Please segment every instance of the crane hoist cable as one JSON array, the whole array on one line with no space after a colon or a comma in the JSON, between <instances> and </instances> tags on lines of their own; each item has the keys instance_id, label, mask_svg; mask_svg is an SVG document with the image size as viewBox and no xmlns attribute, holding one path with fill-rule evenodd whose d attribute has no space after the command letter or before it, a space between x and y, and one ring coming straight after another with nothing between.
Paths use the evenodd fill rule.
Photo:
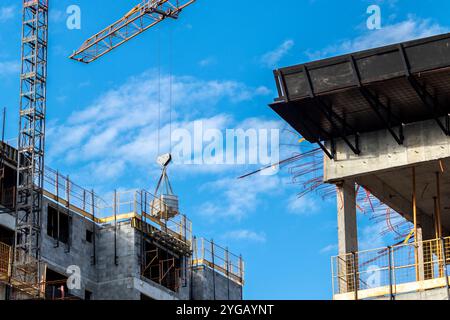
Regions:
<instances>
[{"instance_id":1,"label":"crane hoist cable","mask_svg":"<svg viewBox=\"0 0 450 320\"><path fill-rule=\"evenodd\" d=\"M173 35L172 28L169 28L169 152L172 153L172 106L173 100L172 102L173 95L172 97L173 83Z\"/></svg>"},{"instance_id":2,"label":"crane hoist cable","mask_svg":"<svg viewBox=\"0 0 450 320\"><path fill-rule=\"evenodd\" d=\"M6 106L3 110L2 123L2 130L1 141L0 160L0 181L3 180L5 173L4 169L5 147L5 136L6 116Z\"/></svg>"}]
</instances>

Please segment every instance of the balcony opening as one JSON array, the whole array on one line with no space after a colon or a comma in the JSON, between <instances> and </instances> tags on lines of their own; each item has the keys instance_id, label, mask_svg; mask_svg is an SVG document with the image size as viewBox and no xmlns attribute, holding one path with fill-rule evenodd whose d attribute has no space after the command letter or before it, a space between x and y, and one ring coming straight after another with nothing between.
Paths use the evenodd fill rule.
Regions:
<instances>
[{"instance_id":1,"label":"balcony opening","mask_svg":"<svg viewBox=\"0 0 450 320\"><path fill-rule=\"evenodd\" d=\"M0 242L10 246L12 246L14 242L14 231L6 228L2 226L0 226Z\"/></svg>"},{"instance_id":2,"label":"balcony opening","mask_svg":"<svg viewBox=\"0 0 450 320\"><path fill-rule=\"evenodd\" d=\"M51 206L48 206L47 217L47 235L65 244L67 244L69 240L69 234L70 218L67 214L63 213L56 209Z\"/></svg>"},{"instance_id":3,"label":"balcony opening","mask_svg":"<svg viewBox=\"0 0 450 320\"><path fill-rule=\"evenodd\" d=\"M57 272L47 268L46 273L46 281L45 294L45 298L51 300L63 300L68 298L71 296L68 291L67 282L68 277Z\"/></svg>"},{"instance_id":4,"label":"balcony opening","mask_svg":"<svg viewBox=\"0 0 450 320\"><path fill-rule=\"evenodd\" d=\"M5 165L1 171L0 169L0 177L2 177L0 185L0 205L10 210L14 210L15 206L16 186L16 170L13 169Z\"/></svg>"},{"instance_id":5,"label":"balcony opening","mask_svg":"<svg viewBox=\"0 0 450 320\"><path fill-rule=\"evenodd\" d=\"M181 273L182 262L180 257L175 254L165 250L153 243L146 241L144 249L144 258L142 275L146 278L163 286L172 291L177 292L180 287L181 281Z\"/></svg>"}]
</instances>

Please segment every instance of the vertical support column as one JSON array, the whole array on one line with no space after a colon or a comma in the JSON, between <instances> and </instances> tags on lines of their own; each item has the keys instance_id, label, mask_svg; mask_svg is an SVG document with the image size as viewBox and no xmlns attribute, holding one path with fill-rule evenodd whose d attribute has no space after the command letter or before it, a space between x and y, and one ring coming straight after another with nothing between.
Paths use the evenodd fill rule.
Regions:
<instances>
[{"instance_id":1,"label":"vertical support column","mask_svg":"<svg viewBox=\"0 0 450 320\"><path fill-rule=\"evenodd\" d=\"M212 239L210 244L211 252L212 267L213 283L213 300L216 300L216 280L215 263L215 259L214 246L214 242Z\"/></svg>"},{"instance_id":2,"label":"vertical support column","mask_svg":"<svg viewBox=\"0 0 450 320\"><path fill-rule=\"evenodd\" d=\"M414 252L415 261L416 281L420 281L421 277L420 276L420 270L419 266L424 264L420 264L420 256L422 256L422 261L423 263L423 254L421 255L419 251L418 244L422 239L422 233L419 234L419 231L417 217L417 205L416 182L416 169L414 166L412 169L412 200L413 222L414 238L415 254Z\"/></svg>"},{"instance_id":3,"label":"vertical support column","mask_svg":"<svg viewBox=\"0 0 450 320\"><path fill-rule=\"evenodd\" d=\"M72 217L70 209L70 205L71 197L70 198L71 192L71 185L70 178L71 177L67 176L66 181L66 205L68 220L68 232L67 247L67 251L65 252L70 252L71 248L72 224Z\"/></svg>"},{"instance_id":4,"label":"vertical support column","mask_svg":"<svg viewBox=\"0 0 450 320\"><path fill-rule=\"evenodd\" d=\"M143 275L144 273L146 261L145 245L145 240L144 229L145 225L144 221L145 217L145 211L144 196L144 192L142 189L140 192L140 221L138 222L140 225L141 245L140 260L141 274Z\"/></svg>"},{"instance_id":5,"label":"vertical support column","mask_svg":"<svg viewBox=\"0 0 450 320\"><path fill-rule=\"evenodd\" d=\"M441 238L442 236L442 231L441 212L441 194L440 177L440 173L438 172L436 172L436 198L437 202L436 211L436 218L437 226L436 224L437 230L436 229L438 236L437 238Z\"/></svg>"},{"instance_id":6,"label":"vertical support column","mask_svg":"<svg viewBox=\"0 0 450 320\"><path fill-rule=\"evenodd\" d=\"M230 265L229 254L229 250L227 246L225 253L226 266L227 284L227 300L230 300Z\"/></svg>"},{"instance_id":7,"label":"vertical support column","mask_svg":"<svg viewBox=\"0 0 450 320\"><path fill-rule=\"evenodd\" d=\"M185 241L186 239L187 241L188 236L187 235L187 219L186 215L183 215L182 218L182 230L183 234L182 235Z\"/></svg>"},{"instance_id":8,"label":"vertical support column","mask_svg":"<svg viewBox=\"0 0 450 320\"><path fill-rule=\"evenodd\" d=\"M194 284L193 273L194 275L194 266L198 260L198 256L197 239L194 235L192 241L191 245L192 253L190 263L190 282L189 286L190 290L190 300L193 300Z\"/></svg>"},{"instance_id":9,"label":"vertical support column","mask_svg":"<svg viewBox=\"0 0 450 320\"><path fill-rule=\"evenodd\" d=\"M338 222L338 244L339 256L341 257L338 262L339 282L339 289L341 293L356 291L356 284L354 280L354 275L357 271L354 267L353 258L354 256L350 254L358 251L357 228L356 203L356 197L355 182L343 181L335 185L337 186L337 200Z\"/></svg>"},{"instance_id":10,"label":"vertical support column","mask_svg":"<svg viewBox=\"0 0 450 320\"><path fill-rule=\"evenodd\" d=\"M134 192L133 207L133 211L136 215L138 213L137 210L137 199L138 199L137 195L137 191Z\"/></svg>"},{"instance_id":11,"label":"vertical support column","mask_svg":"<svg viewBox=\"0 0 450 320\"><path fill-rule=\"evenodd\" d=\"M426 252L426 248L424 248L423 237L423 232L421 227L418 224L415 229L417 233L415 237L415 243L416 271L416 275L417 281L421 281L426 279L426 275L428 279L431 271L431 267L430 254ZM427 263L424 262L427 258Z\"/></svg>"},{"instance_id":12,"label":"vertical support column","mask_svg":"<svg viewBox=\"0 0 450 320\"><path fill-rule=\"evenodd\" d=\"M115 189L114 194L113 202L114 220L114 263L117 267L118 265L117 246L117 192Z\"/></svg>"},{"instance_id":13,"label":"vertical support column","mask_svg":"<svg viewBox=\"0 0 450 320\"><path fill-rule=\"evenodd\" d=\"M438 239L442 238L442 233L441 210L441 189L440 176L440 172L436 172L436 208L435 213L436 235L436 248L439 264L439 277L444 277L444 271L445 265L443 259L442 260L443 252L441 251L441 247L438 243ZM442 169L442 164L440 161L440 163Z\"/></svg>"},{"instance_id":14,"label":"vertical support column","mask_svg":"<svg viewBox=\"0 0 450 320\"><path fill-rule=\"evenodd\" d=\"M425 270L430 263L425 263L426 256L430 256L424 251L423 236L423 232L422 227L418 224L417 205L417 196L416 173L416 168L412 166L412 203L413 219L414 241L415 252L414 253L415 261L416 281L424 280L426 275L430 273L430 270Z\"/></svg>"},{"instance_id":15,"label":"vertical support column","mask_svg":"<svg viewBox=\"0 0 450 320\"><path fill-rule=\"evenodd\" d=\"M244 264L242 255L240 255L239 258L239 271L241 283L243 286L244 278Z\"/></svg>"},{"instance_id":16,"label":"vertical support column","mask_svg":"<svg viewBox=\"0 0 450 320\"><path fill-rule=\"evenodd\" d=\"M356 205L356 196L355 183L346 181L337 184L337 195L338 217L338 242L339 254L345 254L358 251L357 228Z\"/></svg>"},{"instance_id":17,"label":"vertical support column","mask_svg":"<svg viewBox=\"0 0 450 320\"><path fill-rule=\"evenodd\" d=\"M448 275L447 264L446 246L446 240L445 238L441 238L439 241L440 243L440 247L442 251L444 271L443 276L445 277L446 287L446 292L447 300L450 300L450 284Z\"/></svg>"},{"instance_id":18,"label":"vertical support column","mask_svg":"<svg viewBox=\"0 0 450 320\"><path fill-rule=\"evenodd\" d=\"M96 220L95 213L95 197L94 190L91 190L91 208L92 212L93 228L93 251L92 264L95 265L96 265L96 225L95 218Z\"/></svg>"}]
</instances>

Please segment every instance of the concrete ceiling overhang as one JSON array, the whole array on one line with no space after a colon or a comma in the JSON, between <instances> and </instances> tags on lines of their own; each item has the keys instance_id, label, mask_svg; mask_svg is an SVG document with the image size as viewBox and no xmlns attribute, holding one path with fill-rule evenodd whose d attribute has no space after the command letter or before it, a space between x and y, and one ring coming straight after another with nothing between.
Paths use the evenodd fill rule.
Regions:
<instances>
[{"instance_id":1,"label":"concrete ceiling overhang","mask_svg":"<svg viewBox=\"0 0 450 320\"><path fill-rule=\"evenodd\" d=\"M442 225L447 235L450 230L450 158L446 158L438 161L433 161L414 166L415 167L418 220L429 236L433 236L434 232L434 216L435 212L434 199L438 197L437 186L437 174L439 175L440 187L441 215ZM412 222L413 171L412 167L397 168L394 170L385 170L358 178L356 181L365 187L386 204L397 211L408 220Z\"/></svg>"},{"instance_id":2,"label":"concrete ceiling overhang","mask_svg":"<svg viewBox=\"0 0 450 320\"><path fill-rule=\"evenodd\" d=\"M394 127L419 121L447 116L450 100L450 33L327 59L275 70L275 78L279 96L271 106L274 111L302 135L308 142L318 143L323 147L322 142L389 128L400 144L404 138ZM358 143L349 138L349 146L358 154ZM440 126L445 130L445 123Z\"/></svg>"}]
</instances>

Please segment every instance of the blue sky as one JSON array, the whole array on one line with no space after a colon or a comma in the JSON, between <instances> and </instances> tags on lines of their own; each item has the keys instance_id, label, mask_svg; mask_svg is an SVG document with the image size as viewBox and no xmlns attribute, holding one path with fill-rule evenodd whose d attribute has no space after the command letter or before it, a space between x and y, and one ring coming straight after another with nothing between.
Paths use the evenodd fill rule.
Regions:
<instances>
[{"instance_id":1,"label":"blue sky","mask_svg":"<svg viewBox=\"0 0 450 320\"><path fill-rule=\"evenodd\" d=\"M162 132L161 151L168 151L168 105L169 75L172 75L173 128L190 128L195 120L201 119L210 126L224 130L228 128L286 128L268 106L276 96L272 72L275 68L389 43L446 32L450 24L447 20L450 2L443 0L357 0L335 1L319 0L199 1L184 11L179 21L169 21L137 38L92 64L84 65L69 60L67 56L87 38L120 17L136 4L138 0L111 1L107 0L52 0L51 4L47 126L47 165L70 175L78 183L106 196L114 189L154 188L159 172L154 160L157 153L158 101L159 77L162 90ZM258 167L248 165L224 166L199 166L177 165L170 172L173 187L180 197L182 211L193 221L195 234L213 239L237 253L242 253L246 262L246 278L245 297L251 299L331 299L330 256L336 254L337 233L335 200L322 201L320 197L312 195L300 200L295 199L300 187L293 184L287 168L273 176L255 176L238 182L237 177ZM20 46L20 0L2 0L0 7L0 104L8 109L7 138L17 137ZM376 236L379 227L361 214L359 235L362 246L383 244L384 240ZM79 5L82 11L82 30L67 30L65 9L72 4ZM366 27L367 6L379 4L382 11L382 30L369 31ZM304 145L282 147L281 154L286 157L310 146ZM281 141L288 144L296 141L298 136L282 130Z\"/></svg>"}]
</instances>

